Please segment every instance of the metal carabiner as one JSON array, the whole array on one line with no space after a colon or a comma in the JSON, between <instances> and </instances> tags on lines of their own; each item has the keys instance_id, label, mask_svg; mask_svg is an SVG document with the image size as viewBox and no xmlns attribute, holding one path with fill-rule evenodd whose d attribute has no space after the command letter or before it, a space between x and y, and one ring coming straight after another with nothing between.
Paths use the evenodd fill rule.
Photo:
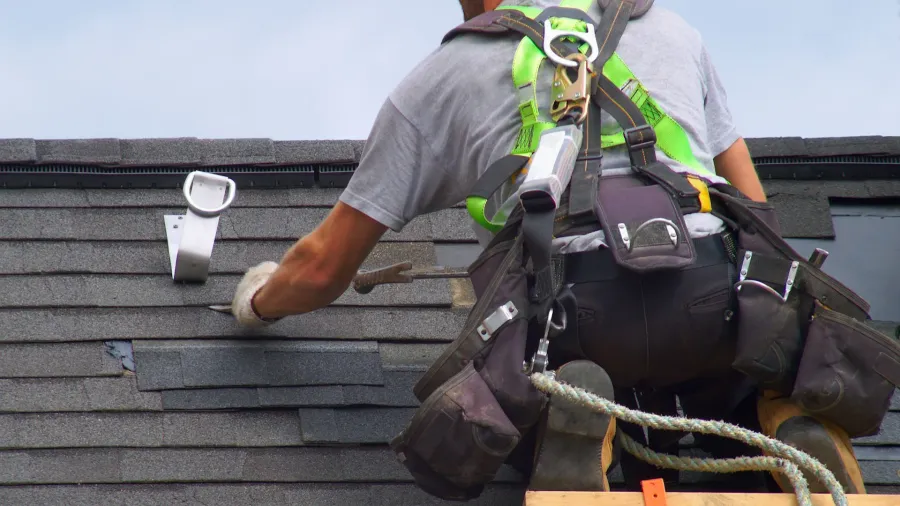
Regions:
<instances>
[{"instance_id":1,"label":"metal carabiner","mask_svg":"<svg viewBox=\"0 0 900 506\"><path fill-rule=\"evenodd\" d=\"M577 52L568 56L568 60L577 64L576 77L574 81L569 77L569 69L565 66L557 66L552 83L551 90L552 100L550 106L550 113L553 120L557 122L566 116L573 116L576 124L583 122L587 114L590 97L590 86L593 74L592 66L587 57L581 53Z\"/></svg>"},{"instance_id":2,"label":"metal carabiner","mask_svg":"<svg viewBox=\"0 0 900 506\"><path fill-rule=\"evenodd\" d=\"M587 60L592 63L599 55L599 50L595 30L593 23L585 23L587 32L582 32L570 30L558 30L553 28L550 19L544 20L543 51L550 60L561 66L574 67L578 64L570 59L557 54L552 49L551 43L558 38L569 37L576 38L584 43L588 44L590 51Z\"/></svg>"}]
</instances>

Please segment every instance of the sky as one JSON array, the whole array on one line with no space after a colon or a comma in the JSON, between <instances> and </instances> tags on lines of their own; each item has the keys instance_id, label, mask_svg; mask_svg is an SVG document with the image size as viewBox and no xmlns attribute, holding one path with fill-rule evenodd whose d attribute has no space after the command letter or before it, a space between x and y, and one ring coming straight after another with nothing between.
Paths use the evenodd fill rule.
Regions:
<instances>
[{"instance_id":1,"label":"sky","mask_svg":"<svg viewBox=\"0 0 900 506\"><path fill-rule=\"evenodd\" d=\"M407 72L436 47L445 32L463 20L457 0L243 0L0 0L0 138L173 137L307 139L364 139L385 97ZM900 0L758 0L752 1L656 0L657 4L677 12L700 31L725 84L732 113L745 137L900 135Z\"/></svg>"}]
</instances>

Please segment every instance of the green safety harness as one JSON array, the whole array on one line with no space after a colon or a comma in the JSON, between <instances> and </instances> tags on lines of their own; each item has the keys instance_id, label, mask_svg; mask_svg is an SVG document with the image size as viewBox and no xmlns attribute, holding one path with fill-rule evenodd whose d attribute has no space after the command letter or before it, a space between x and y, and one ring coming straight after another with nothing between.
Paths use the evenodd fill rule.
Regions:
<instances>
[{"instance_id":1,"label":"green safety harness","mask_svg":"<svg viewBox=\"0 0 900 506\"><path fill-rule=\"evenodd\" d=\"M503 227L507 217L502 212L489 219L485 213L487 201L501 185L521 172L536 149L541 133L558 125L549 112L538 107L537 80L542 66L548 58L560 65L564 64L552 48L562 39L579 44L576 50L594 59L594 64L602 62L602 79L624 96L623 90L630 90L627 99L640 116L631 115L639 127L649 128L656 139L656 145L671 159L706 175L711 173L694 155L686 132L672 117L666 114L621 58L613 51L629 19L643 14L653 2L645 2L636 10L633 2L614 3L617 11L606 14L598 29L586 12L596 0L563 0L559 6L546 9L524 6L500 6L496 10L497 15L491 22L524 35L513 57L512 79L519 98L519 111L522 123L509 157L501 159L488 170L467 198L466 203L469 214L482 227L495 233ZM626 145L626 131L600 136L600 150ZM702 193L706 187L698 178L690 178L689 183ZM475 31L462 28L449 32L445 41L464 31ZM704 195L702 211L709 211L708 195ZM554 97L558 97L557 86L553 87ZM615 116L616 111L606 110ZM596 123L599 131L599 114ZM623 127L629 123L620 121Z\"/></svg>"}]
</instances>

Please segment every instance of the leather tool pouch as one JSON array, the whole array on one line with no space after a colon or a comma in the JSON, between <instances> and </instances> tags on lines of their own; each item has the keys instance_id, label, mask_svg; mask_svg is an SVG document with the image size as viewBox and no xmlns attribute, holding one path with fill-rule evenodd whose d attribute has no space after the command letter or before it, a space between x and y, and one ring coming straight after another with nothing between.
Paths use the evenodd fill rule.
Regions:
<instances>
[{"instance_id":1,"label":"leather tool pouch","mask_svg":"<svg viewBox=\"0 0 900 506\"><path fill-rule=\"evenodd\" d=\"M480 495L485 485L491 481L528 430L536 424L546 397L534 387L523 369L529 332L533 319L529 317L528 289L529 281L524 265L521 236L511 239L502 231L470 267L470 278L478 298L461 333L416 385L413 391L422 403L405 430L391 442L391 446L421 489L444 500L468 500Z\"/></svg>"},{"instance_id":2,"label":"leather tool pouch","mask_svg":"<svg viewBox=\"0 0 900 506\"><path fill-rule=\"evenodd\" d=\"M636 272L649 272L664 269L682 269L696 262L696 254L692 240L688 232L681 209L668 191L656 184L646 184L633 175L597 177L594 212L604 231L607 243L618 265Z\"/></svg>"},{"instance_id":3,"label":"leather tool pouch","mask_svg":"<svg viewBox=\"0 0 900 506\"><path fill-rule=\"evenodd\" d=\"M890 401L896 387L900 385L900 345L896 341L855 319L816 303L799 367L797 378L791 397L799 406L813 414L833 422L846 430L851 438L876 435L890 406Z\"/></svg>"},{"instance_id":4,"label":"leather tool pouch","mask_svg":"<svg viewBox=\"0 0 900 506\"><path fill-rule=\"evenodd\" d=\"M738 328L736 358L732 366L759 382L760 386L790 397L807 411L844 429L851 438L876 434L887 412L895 388L900 385L900 344L867 325L869 304L853 291L804 259L781 238L776 216L771 204L726 198L724 204L741 225L737 237L740 250L737 259L739 269L738 294Z\"/></svg>"}]
</instances>

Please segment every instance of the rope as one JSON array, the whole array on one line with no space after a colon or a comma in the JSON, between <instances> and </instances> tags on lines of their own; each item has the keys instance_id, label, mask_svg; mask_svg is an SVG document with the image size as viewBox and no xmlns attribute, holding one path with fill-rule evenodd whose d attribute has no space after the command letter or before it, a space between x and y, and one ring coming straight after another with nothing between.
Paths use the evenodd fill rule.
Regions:
<instances>
[{"instance_id":1,"label":"rope","mask_svg":"<svg viewBox=\"0 0 900 506\"><path fill-rule=\"evenodd\" d=\"M791 482L800 506L812 506L808 484L802 473L801 468L811 472L829 491L836 506L849 506L842 486L828 469L810 455L777 440L726 422L663 416L629 409L577 387L558 381L548 373L533 373L530 378L535 387L546 394L559 396L588 408L614 417L619 420L656 429L711 434L731 438L762 449L774 457L742 457L731 459L712 459L675 456L657 453L641 445L623 433L620 433L624 449L636 457L659 467L665 467L681 470L727 473L743 471L770 471L784 473Z\"/></svg>"}]
</instances>

